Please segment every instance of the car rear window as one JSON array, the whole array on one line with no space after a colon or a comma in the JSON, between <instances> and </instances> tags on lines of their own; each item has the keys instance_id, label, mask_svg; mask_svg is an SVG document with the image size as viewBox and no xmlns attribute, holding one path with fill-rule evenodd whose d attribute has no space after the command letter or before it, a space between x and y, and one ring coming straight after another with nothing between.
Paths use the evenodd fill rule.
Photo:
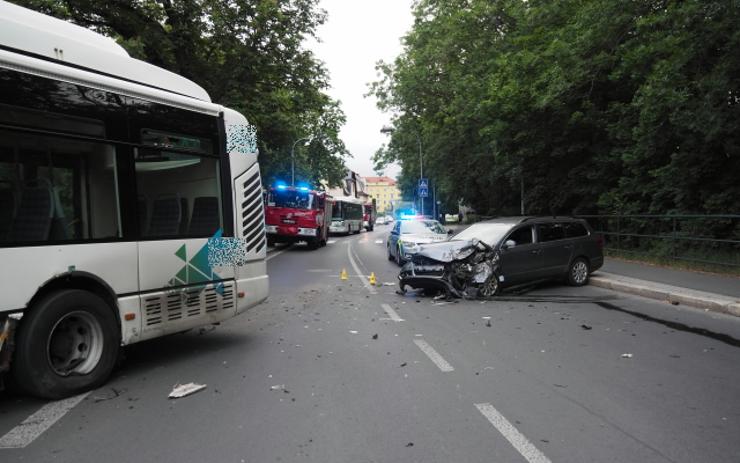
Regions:
<instances>
[{"instance_id":1,"label":"car rear window","mask_svg":"<svg viewBox=\"0 0 740 463\"><path fill-rule=\"evenodd\" d=\"M587 236L588 232L586 228L582 223L576 222L573 222L565 224L565 234L566 238L574 238L578 237Z\"/></svg>"}]
</instances>

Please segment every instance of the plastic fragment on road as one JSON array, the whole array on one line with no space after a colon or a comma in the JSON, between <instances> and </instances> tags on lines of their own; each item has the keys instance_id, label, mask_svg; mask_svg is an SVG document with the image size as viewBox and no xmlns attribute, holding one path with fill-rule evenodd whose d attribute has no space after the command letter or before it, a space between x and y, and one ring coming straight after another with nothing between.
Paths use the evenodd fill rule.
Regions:
<instances>
[{"instance_id":1,"label":"plastic fragment on road","mask_svg":"<svg viewBox=\"0 0 740 463\"><path fill-rule=\"evenodd\" d=\"M593 328L590 326L585 324L581 324L583 325L580 325L583 330L590 330Z\"/></svg>"},{"instance_id":2,"label":"plastic fragment on road","mask_svg":"<svg viewBox=\"0 0 740 463\"><path fill-rule=\"evenodd\" d=\"M621 356L621 358L633 358L633 354L631 353L623 353Z\"/></svg>"},{"instance_id":3,"label":"plastic fragment on road","mask_svg":"<svg viewBox=\"0 0 740 463\"><path fill-rule=\"evenodd\" d=\"M352 334L358 334L358 331L354 330L353 330L348 331Z\"/></svg>"},{"instance_id":4,"label":"plastic fragment on road","mask_svg":"<svg viewBox=\"0 0 740 463\"><path fill-rule=\"evenodd\" d=\"M277 384L279 385L274 385L270 387L270 390L273 391L278 391L285 390L285 385L283 384Z\"/></svg>"},{"instance_id":5,"label":"plastic fragment on road","mask_svg":"<svg viewBox=\"0 0 740 463\"><path fill-rule=\"evenodd\" d=\"M382 283L382 286L395 286L395 283L393 282L386 282Z\"/></svg>"},{"instance_id":6,"label":"plastic fragment on road","mask_svg":"<svg viewBox=\"0 0 740 463\"><path fill-rule=\"evenodd\" d=\"M168 398L172 399L181 398L195 393L205 389L207 386L204 384L191 383L193 382L185 384L178 384L174 386L173 390L169 394Z\"/></svg>"}]
</instances>

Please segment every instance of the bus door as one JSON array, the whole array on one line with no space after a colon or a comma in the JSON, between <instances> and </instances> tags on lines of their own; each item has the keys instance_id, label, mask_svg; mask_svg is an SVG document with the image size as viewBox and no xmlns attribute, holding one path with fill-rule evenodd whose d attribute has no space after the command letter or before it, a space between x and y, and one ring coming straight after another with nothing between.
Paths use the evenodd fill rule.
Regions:
<instances>
[{"instance_id":1,"label":"bus door","mask_svg":"<svg viewBox=\"0 0 740 463\"><path fill-rule=\"evenodd\" d=\"M202 324L210 318L217 318L215 312L236 310L234 302L234 282L235 270L233 266L218 266L209 250L220 238L224 221L222 209L219 160L215 157L171 152L152 148L139 148L136 152L136 180L140 238L139 245L139 282L142 300L142 339Z\"/></svg>"}]
</instances>

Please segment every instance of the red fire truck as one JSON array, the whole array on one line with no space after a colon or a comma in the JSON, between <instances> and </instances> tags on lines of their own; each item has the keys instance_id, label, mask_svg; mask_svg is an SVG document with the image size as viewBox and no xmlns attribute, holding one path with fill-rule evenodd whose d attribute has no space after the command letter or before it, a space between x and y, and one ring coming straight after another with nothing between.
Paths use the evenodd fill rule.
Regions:
<instances>
[{"instance_id":1,"label":"red fire truck","mask_svg":"<svg viewBox=\"0 0 740 463\"><path fill-rule=\"evenodd\" d=\"M292 243L302 241L306 242L310 249L314 249L326 245L328 233L328 226L332 216L330 197L323 192L312 190L307 187L293 187L279 184L267 191L267 198L265 214L268 245L280 242L288 242Z\"/></svg>"},{"instance_id":2,"label":"red fire truck","mask_svg":"<svg viewBox=\"0 0 740 463\"><path fill-rule=\"evenodd\" d=\"M377 213L376 210L376 200L372 198L372 202L367 203L363 205L363 227L368 231L373 231Z\"/></svg>"}]
</instances>

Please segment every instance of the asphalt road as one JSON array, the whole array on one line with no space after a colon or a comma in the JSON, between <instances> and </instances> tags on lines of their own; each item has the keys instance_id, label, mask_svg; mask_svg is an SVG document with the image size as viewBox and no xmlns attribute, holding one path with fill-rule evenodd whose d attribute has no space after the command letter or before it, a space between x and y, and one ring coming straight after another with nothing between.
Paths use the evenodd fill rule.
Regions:
<instances>
[{"instance_id":1,"label":"asphalt road","mask_svg":"<svg viewBox=\"0 0 740 463\"><path fill-rule=\"evenodd\" d=\"M73 403L52 404L8 394L0 395L0 437L27 421L30 425L54 415L58 420L22 449L0 449L0 462L79 462L426 462L740 462L740 320L593 288L548 285L523 294L509 294L494 302L436 303L428 298L396 295L396 285L368 286L364 277L374 271L380 283L394 283L398 268L386 260L384 240L388 227L379 227L376 232L337 238L325 248L311 252L299 245L270 254L271 297L266 303L211 330L189 332L130 347L110 383ZM178 400L166 399L174 383L207 383L206 390ZM351 275L346 282L338 279L342 267Z\"/></svg>"}]
</instances>

